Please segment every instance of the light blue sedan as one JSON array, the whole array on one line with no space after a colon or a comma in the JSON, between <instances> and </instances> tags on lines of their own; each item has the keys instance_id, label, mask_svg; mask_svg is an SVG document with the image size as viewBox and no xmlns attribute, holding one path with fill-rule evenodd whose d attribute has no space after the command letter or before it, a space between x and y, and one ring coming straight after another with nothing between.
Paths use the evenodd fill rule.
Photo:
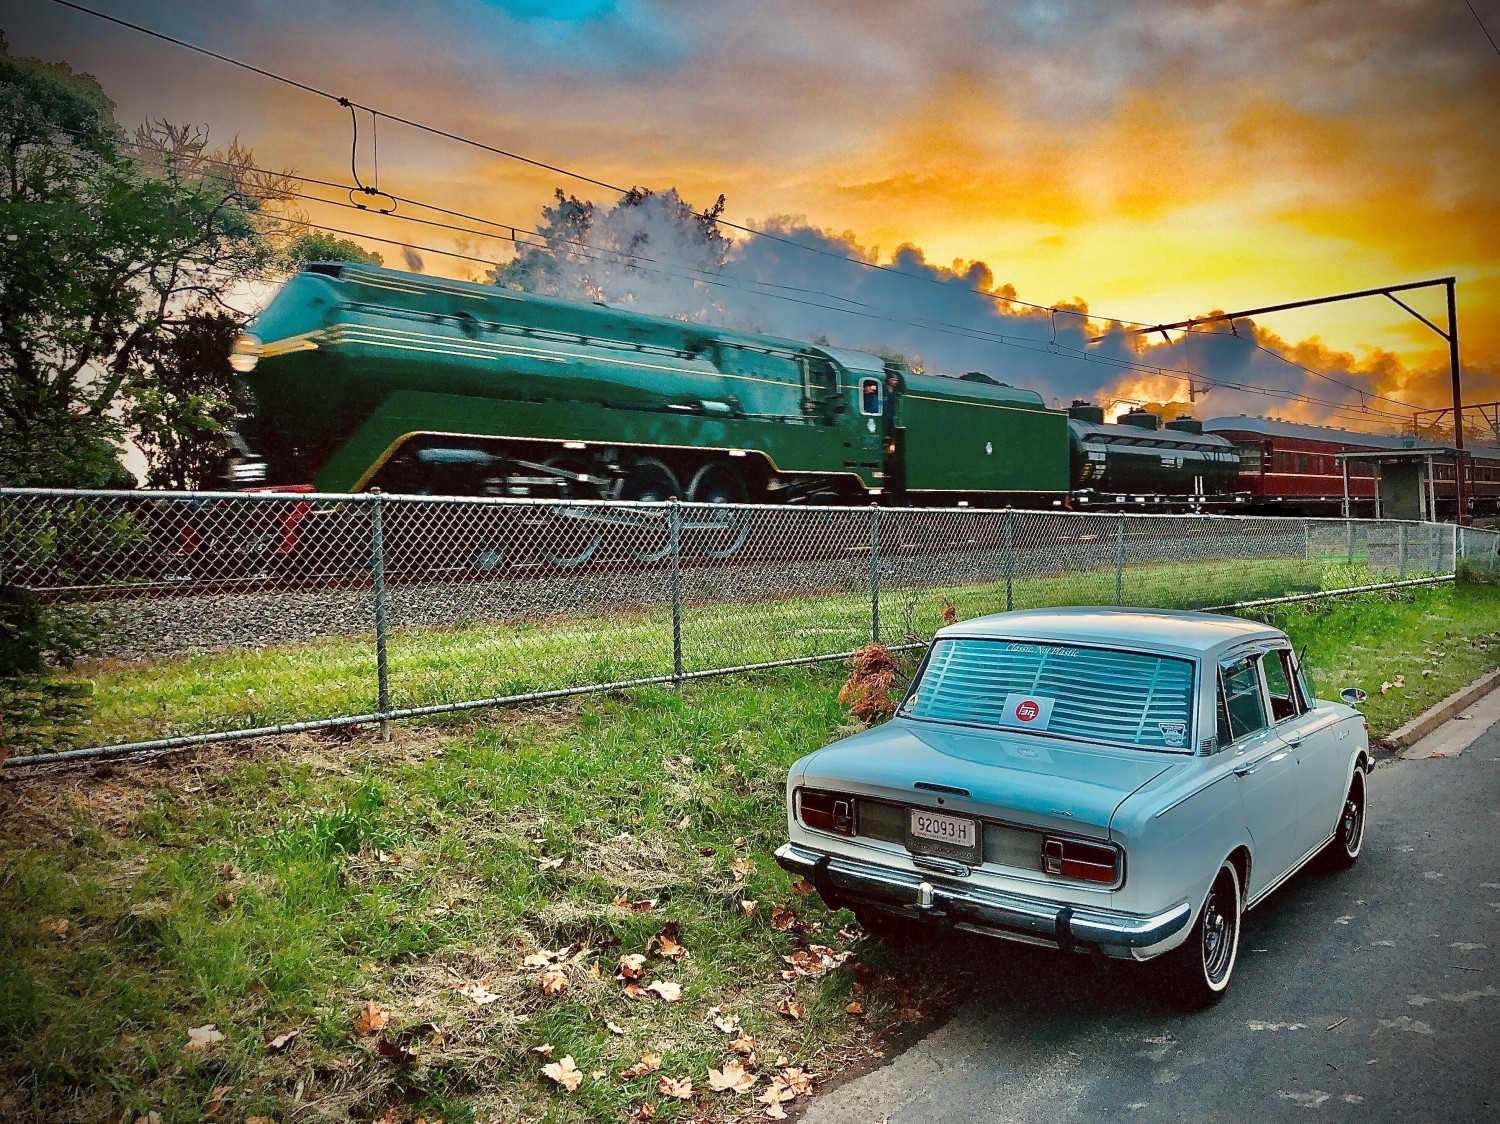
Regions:
<instances>
[{"instance_id":1,"label":"light blue sedan","mask_svg":"<svg viewBox=\"0 0 1500 1124\"><path fill-rule=\"evenodd\" d=\"M1286 634L1267 625L1211 614L1118 608L1073 608L1000 614L942 628L892 720L816 751L795 762L787 781L789 841L776 852L781 866L808 879L830 907L850 907L872 932L905 918L1063 949L1156 963L1172 989L1189 1005L1208 1005L1224 994L1236 963L1243 912L1256 906L1316 855L1347 866L1359 857L1365 832L1365 776L1372 764L1359 690L1345 690L1342 703L1316 699Z\"/></svg>"}]
</instances>

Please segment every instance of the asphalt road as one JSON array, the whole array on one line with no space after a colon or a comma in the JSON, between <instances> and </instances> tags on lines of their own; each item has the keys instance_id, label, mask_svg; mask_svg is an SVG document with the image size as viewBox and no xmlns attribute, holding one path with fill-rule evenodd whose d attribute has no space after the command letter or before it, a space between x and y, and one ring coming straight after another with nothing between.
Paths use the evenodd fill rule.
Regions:
<instances>
[{"instance_id":1,"label":"asphalt road","mask_svg":"<svg viewBox=\"0 0 1500 1124\"><path fill-rule=\"evenodd\" d=\"M1090 960L975 938L959 955L980 967L981 984L950 1021L883 1068L820 1097L803 1117L804 1124L975 1124L993 1121L1468 1121L1500 1119L1500 723L1455 758L1385 762L1370 776L1369 836L1357 867L1341 874L1309 868L1248 917L1231 992L1214 1009L1192 1015L1174 1011L1127 965L1094 966Z\"/></svg>"}]
</instances>

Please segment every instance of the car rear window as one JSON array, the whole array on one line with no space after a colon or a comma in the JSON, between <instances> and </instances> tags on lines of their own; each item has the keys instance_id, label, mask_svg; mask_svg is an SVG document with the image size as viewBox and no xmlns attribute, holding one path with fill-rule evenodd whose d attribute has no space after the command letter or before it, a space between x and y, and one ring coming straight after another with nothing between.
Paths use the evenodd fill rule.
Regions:
<instances>
[{"instance_id":1,"label":"car rear window","mask_svg":"<svg viewBox=\"0 0 1500 1124\"><path fill-rule=\"evenodd\" d=\"M899 712L906 717L1075 738L1154 749L1190 751L1194 668L1190 660L1120 650L1028 642L955 638L936 640L924 671Z\"/></svg>"}]
</instances>

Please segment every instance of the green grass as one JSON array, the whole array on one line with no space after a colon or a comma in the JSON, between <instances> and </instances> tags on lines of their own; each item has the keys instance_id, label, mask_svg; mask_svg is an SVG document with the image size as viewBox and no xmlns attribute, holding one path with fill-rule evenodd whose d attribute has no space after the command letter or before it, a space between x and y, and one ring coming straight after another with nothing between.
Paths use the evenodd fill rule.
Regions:
<instances>
[{"instance_id":1,"label":"green grass","mask_svg":"<svg viewBox=\"0 0 1500 1124\"><path fill-rule=\"evenodd\" d=\"M374 712L377 708L374 637L365 636L138 662L82 665L74 678L93 694L93 721L76 738L106 744ZM654 608L452 629L398 630L389 641L391 701L399 709L672 674L673 668L671 610ZM870 640L870 593L862 590L845 594L800 596L731 604L687 605L680 625L685 672L814 656L856 649ZM1260 560L1127 568L1121 592L1126 603L1170 607L1194 607L1360 583L1370 576L1358 567L1323 561ZM888 643L926 640L941 623L945 598L962 619L1007 608L1004 580L881 591L882 638ZM1057 576L1016 578L1012 591L1014 607L1114 603L1115 573L1110 569Z\"/></svg>"},{"instance_id":2,"label":"green grass","mask_svg":"<svg viewBox=\"0 0 1500 1124\"><path fill-rule=\"evenodd\" d=\"M617 1074L647 1050L663 1055L662 1075L691 1078L701 1093L729 1038L710 1025L709 1007L740 1015L767 1076L777 1056L829 1073L912 1010L932 1014L985 962L924 948L854 943L838 933L847 918L795 893L770 854L784 837L784 772L797 756L838 736L847 719L834 700L844 669L823 665L637 690L557 705L401 726L391 747L370 737L301 739L202 757L194 767L119 766L111 773L8 780L0 801L0 1113L19 1120L113 1120L157 1110L165 1122L195 1120L215 1089L228 1086L220 1119L371 1119L395 1105L403 1118L613 1120L649 1101L663 1120L732 1113L750 1098L709 1093L702 1109L655 1094L656 1074L626 1083ZM1500 589L1432 587L1278 611L1322 687L1364 686L1375 735L1500 662ZM690 955L680 962L651 958L647 977L682 984L682 1002L630 1001L612 976L621 954L639 952L671 920ZM524 953L579 943L591 951L568 969L569 990L549 1000L521 964ZM783 956L811 941L857 957L821 979L782 980ZM383 1059L352 1019L371 999L391 1012L387 1038L422 1046L409 1062ZM586 1080L570 1095L542 1079L536 1045L574 1056ZM821 930L798 937L769 925L772 906L785 904ZM207 1052L187 1050L187 1029L213 1022L226 1038ZM454 988L487 975L499 1001L476 1006ZM266 1040L294 1028L302 1032L282 1053L268 1053ZM801 1022L773 1012L787 994L805 1008ZM617 896L657 903L639 914L612 905ZM737 856L755 864L742 881L731 870ZM1406 686L1379 693L1399 673Z\"/></svg>"}]
</instances>

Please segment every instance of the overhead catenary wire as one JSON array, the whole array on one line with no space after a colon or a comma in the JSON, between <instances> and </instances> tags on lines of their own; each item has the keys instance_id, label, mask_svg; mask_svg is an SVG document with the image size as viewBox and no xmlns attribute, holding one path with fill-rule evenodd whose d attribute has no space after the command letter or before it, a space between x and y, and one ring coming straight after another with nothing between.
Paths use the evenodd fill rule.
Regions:
<instances>
[{"instance_id":1,"label":"overhead catenary wire","mask_svg":"<svg viewBox=\"0 0 1500 1124\"><path fill-rule=\"evenodd\" d=\"M695 277L674 271L646 256L606 247L595 247L570 239L559 240L576 249L585 260L606 261L605 255L624 260L637 270L871 320L906 325L926 331L1086 362L1102 362L1119 368L1187 383L1320 406L1336 413L1348 413L1404 421L1401 415L1299 393L1210 377L1195 371L1131 361L1071 347L1055 338L1055 314L1049 317L1053 333L1049 340L1003 334L972 326L901 316L879 306L822 291L750 279L750 285L787 290L822 297L872 311L862 312L739 285L720 274L684 266ZM399 196L387 196L421 208L495 227L504 235L319 197L287 189L274 189L271 195L255 196L253 189L245 192L265 203L293 197L321 205L349 209L479 237L511 242L520 247L546 245L548 236L536 231ZM286 216L265 216L271 220L493 267L499 264L491 259ZM337 182L199 155L188 156L189 161L268 175L352 193L354 189ZM125 139L124 144L147 152L161 152L155 146ZM1329 378L1364 399L1378 396ZM62 126L59 131L76 133Z\"/></svg>"},{"instance_id":2,"label":"overhead catenary wire","mask_svg":"<svg viewBox=\"0 0 1500 1124\"><path fill-rule=\"evenodd\" d=\"M295 88L352 109L362 109L371 114L408 127L623 195L630 189L593 176L505 149L431 124L386 111L204 47L129 20L114 16L71 0L51 0L57 4ZM699 218L712 219L720 225L754 237L765 238L800 250L926 284L952 287L950 282L907 272L896 267L812 245L697 210L692 211ZM1146 322L1028 301L972 286L963 288L989 300L1055 314L1072 315L1103 322L1138 327L1150 326Z\"/></svg>"}]
</instances>

